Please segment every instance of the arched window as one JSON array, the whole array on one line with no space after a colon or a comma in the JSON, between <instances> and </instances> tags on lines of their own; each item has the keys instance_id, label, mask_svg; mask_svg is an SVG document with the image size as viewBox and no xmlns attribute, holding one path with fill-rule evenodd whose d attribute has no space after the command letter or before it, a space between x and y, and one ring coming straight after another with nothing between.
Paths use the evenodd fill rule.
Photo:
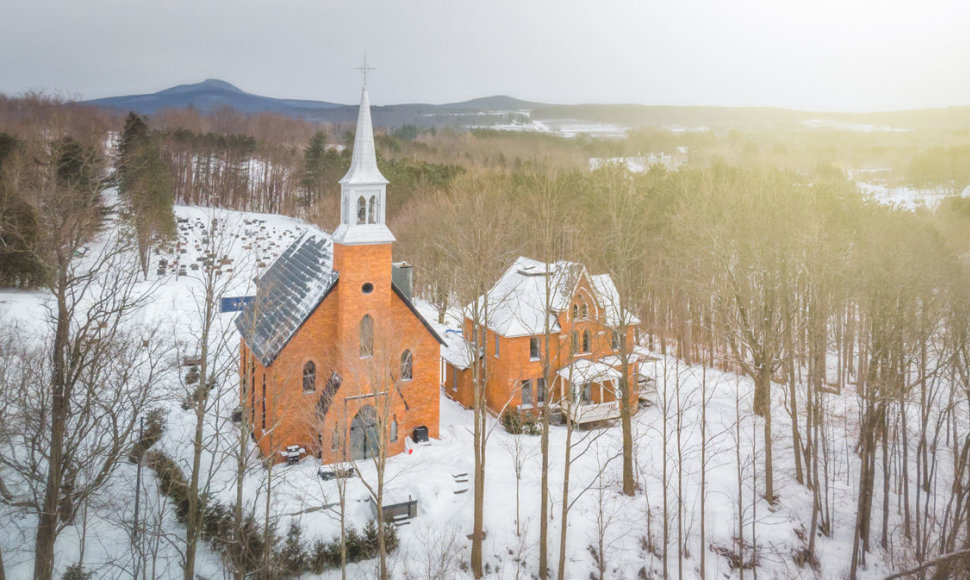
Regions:
<instances>
[{"instance_id":1,"label":"arched window","mask_svg":"<svg viewBox=\"0 0 970 580\"><path fill-rule=\"evenodd\" d=\"M398 439L398 423L396 419L396 414L392 419L390 426L390 441L395 443Z\"/></svg>"},{"instance_id":2,"label":"arched window","mask_svg":"<svg viewBox=\"0 0 970 580\"><path fill-rule=\"evenodd\" d=\"M581 306L581 318L588 318L588 307L586 303L584 301Z\"/></svg>"},{"instance_id":3,"label":"arched window","mask_svg":"<svg viewBox=\"0 0 970 580\"><path fill-rule=\"evenodd\" d=\"M582 352L586 353L590 352L590 334L588 330L584 330L582 338Z\"/></svg>"},{"instance_id":4,"label":"arched window","mask_svg":"<svg viewBox=\"0 0 970 580\"><path fill-rule=\"evenodd\" d=\"M402 381L408 381L412 380L413 372L413 356L410 350L405 350L401 357L401 365L400 376Z\"/></svg>"},{"instance_id":5,"label":"arched window","mask_svg":"<svg viewBox=\"0 0 970 580\"><path fill-rule=\"evenodd\" d=\"M360 323L360 354L361 358L366 358L373 355L373 319L369 314L364 316Z\"/></svg>"},{"instance_id":6,"label":"arched window","mask_svg":"<svg viewBox=\"0 0 970 580\"><path fill-rule=\"evenodd\" d=\"M368 214L368 223L373 224L377 224L377 206L378 204L376 195L371 195L368 206L369 211Z\"/></svg>"},{"instance_id":7,"label":"arched window","mask_svg":"<svg viewBox=\"0 0 970 580\"><path fill-rule=\"evenodd\" d=\"M576 320L579 316L579 312L578 305L573 303L572 308L572 318Z\"/></svg>"},{"instance_id":8,"label":"arched window","mask_svg":"<svg viewBox=\"0 0 970 580\"><path fill-rule=\"evenodd\" d=\"M316 368L314 362L308 360L303 369L303 388L304 392L311 392L315 391Z\"/></svg>"},{"instance_id":9,"label":"arched window","mask_svg":"<svg viewBox=\"0 0 970 580\"><path fill-rule=\"evenodd\" d=\"M357 217L356 224L363 224L366 222L367 212L366 202L365 198L361 196L357 201Z\"/></svg>"}]
</instances>

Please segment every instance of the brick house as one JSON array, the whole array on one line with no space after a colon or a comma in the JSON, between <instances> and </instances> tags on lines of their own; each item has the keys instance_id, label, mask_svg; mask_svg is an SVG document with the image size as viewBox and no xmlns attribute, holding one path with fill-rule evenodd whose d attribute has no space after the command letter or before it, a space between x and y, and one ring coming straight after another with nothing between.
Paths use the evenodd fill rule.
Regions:
<instances>
[{"instance_id":1,"label":"brick house","mask_svg":"<svg viewBox=\"0 0 970 580\"><path fill-rule=\"evenodd\" d=\"M392 264L392 243L396 240L385 224L386 178L378 171L366 85L362 92L351 166L341 181L341 220L332 237L313 227L286 249L257 282L257 294L234 321L240 333L241 409L263 454L281 458L280 452L293 445L319 457L325 463L372 457L385 442L388 456L403 452L409 435L438 437L441 339L411 303L410 266Z\"/></svg>"},{"instance_id":2,"label":"brick house","mask_svg":"<svg viewBox=\"0 0 970 580\"><path fill-rule=\"evenodd\" d=\"M639 366L643 354L632 348L620 349L635 344L635 330L639 322L630 312L622 310L620 297L609 274L590 276L581 264L569 262L543 263L520 256L486 294L465 308L465 316L461 336L449 336L441 352L444 360L443 383L445 394L467 407L473 404L473 364L487 367L485 387L486 405L498 415L508 408L531 412L547 402L555 412L569 413L574 421L580 424L611 420L619 417L618 395L625 365L629 382L628 396L633 409L637 409ZM545 333L547 322L550 333L548 350L553 384L546 388L544 375ZM471 314L474 310L478 313L476 323Z\"/></svg>"}]
</instances>

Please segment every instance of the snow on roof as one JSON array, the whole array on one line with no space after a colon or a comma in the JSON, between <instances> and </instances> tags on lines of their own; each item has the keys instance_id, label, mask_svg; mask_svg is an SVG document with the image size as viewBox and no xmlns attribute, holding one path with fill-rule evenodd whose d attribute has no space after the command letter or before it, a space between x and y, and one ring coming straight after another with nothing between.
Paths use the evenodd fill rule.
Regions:
<instances>
[{"instance_id":1,"label":"snow on roof","mask_svg":"<svg viewBox=\"0 0 970 580\"><path fill-rule=\"evenodd\" d=\"M464 370L468 368L473 361L473 352L470 346L464 339L460 332L452 331L446 331L442 337L444 342L440 348L441 357L448 363L459 370Z\"/></svg>"},{"instance_id":2,"label":"snow on roof","mask_svg":"<svg viewBox=\"0 0 970 580\"><path fill-rule=\"evenodd\" d=\"M626 325L635 325L640 323L639 319L629 311L623 310L625 316L621 320L621 304L620 295L612 279L609 274L601 274L591 277L593 288L597 295L597 299L600 303L606 313L605 322L608 327L615 328L621 326L622 322Z\"/></svg>"},{"instance_id":3,"label":"snow on roof","mask_svg":"<svg viewBox=\"0 0 970 580\"><path fill-rule=\"evenodd\" d=\"M478 299L479 308L484 310L487 296L488 327L502 336L511 337L535 335L543 332L547 315L550 330L558 333L559 327L555 314L567 308L576 282L583 269L582 265L570 262L557 262L550 265L520 256L487 293ZM547 312L545 306L547 275L549 283L551 313Z\"/></svg>"},{"instance_id":4,"label":"snow on roof","mask_svg":"<svg viewBox=\"0 0 970 580\"><path fill-rule=\"evenodd\" d=\"M662 360L662 358L643 346L634 346L633 352L639 357L641 361L646 362L656 362Z\"/></svg>"},{"instance_id":5,"label":"snow on roof","mask_svg":"<svg viewBox=\"0 0 970 580\"><path fill-rule=\"evenodd\" d=\"M249 348L265 367L270 364L316 307L337 282L338 274L332 270L332 241L327 234L316 228L309 228L302 236L292 243L266 271L257 283L256 297L242 311L235 321L236 326Z\"/></svg>"},{"instance_id":6,"label":"snow on roof","mask_svg":"<svg viewBox=\"0 0 970 580\"><path fill-rule=\"evenodd\" d=\"M520 256L488 292L488 328L506 338L543 334L547 315L551 332L560 332L556 315L568 308L573 298L577 284L582 276L588 276L583 265L575 262L561 261L548 264ZM619 319L618 310L619 296L610 276L605 274L590 278L597 302L607 310L606 324L615 327ZM627 312L627 324L639 324L635 316ZM548 277L549 283L549 311L546 310L546 281ZM479 308L484 309L486 296L479 297Z\"/></svg>"},{"instance_id":7,"label":"snow on roof","mask_svg":"<svg viewBox=\"0 0 970 580\"><path fill-rule=\"evenodd\" d=\"M619 379L621 377L620 373L611 366L602 362L583 359L579 359L564 367L558 371L558 375L574 384L593 382L600 382Z\"/></svg>"}]
</instances>

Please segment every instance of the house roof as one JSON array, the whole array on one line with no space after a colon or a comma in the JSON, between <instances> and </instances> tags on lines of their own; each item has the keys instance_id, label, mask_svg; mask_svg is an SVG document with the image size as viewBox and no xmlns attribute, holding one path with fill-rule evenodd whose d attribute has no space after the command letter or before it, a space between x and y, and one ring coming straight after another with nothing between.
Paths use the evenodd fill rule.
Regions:
<instances>
[{"instance_id":1,"label":"house roof","mask_svg":"<svg viewBox=\"0 0 970 580\"><path fill-rule=\"evenodd\" d=\"M264 366L270 365L303 323L338 282L338 274L332 270L332 241L327 234L315 228L310 228L299 238L291 244L258 280L256 298L246 305L234 321L248 347Z\"/></svg>"},{"instance_id":2,"label":"house roof","mask_svg":"<svg viewBox=\"0 0 970 580\"><path fill-rule=\"evenodd\" d=\"M551 265L524 257L519 257L485 295L478 298L479 309L484 310L487 305L488 327L502 336L511 337L534 335L544 332L546 317L548 317L550 331L559 332L559 326L555 314L567 308L572 296L572 291L583 269L581 265L569 262L557 262ZM546 280L548 276L549 283L551 313L546 310ZM471 305L465 310L470 311Z\"/></svg>"},{"instance_id":3,"label":"house roof","mask_svg":"<svg viewBox=\"0 0 970 580\"><path fill-rule=\"evenodd\" d=\"M578 384L592 382L600 382L612 380L617 380L622 376L619 372L611 366L603 362L584 359L579 359L557 371L558 375L574 384Z\"/></svg>"},{"instance_id":4,"label":"house roof","mask_svg":"<svg viewBox=\"0 0 970 580\"><path fill-rule=\"evenodd\" d=\"M584 266L576 262L560 261L548 264L520 256L486 294L478 299L479 308L484 309L487 297L488 329L506 337L530 336L544 333L546 317L548 317L550 332L560 332L560 326L556 315L568 309L576 292L577 285L582 277L590 279L595 298L601 307L606 308L606 324L614 327L619 319L619 295L609 275L605 274L589 277ZM640 323L631 313L626 312L628 324ZM546 309L546 281L548 277L549 283L549 310ZM466 309L466 316L470 310L470 305Z\"/></svg>"},{"instance_id":5,"label":"house roof","mask_svg":"<svg viewBox=\"0 0 970 580\"><path fill-rule=\"evenodd\" d=\"M591 279L594 291L597 295L597 299L605 313L605 320L607 327L616 328L622 325L635 325L640 323L640 320L630 312L621 308L621 300L620 295L612 279L609 274L601 274L590 277Z\"/></svg>"},{"instance_id":6,"label":"house roof","mask_svg":"<svg viewBox=\"0 0 970 580\"><path fill-rule=\"evenodd\" d=\"M469 343L465 341L460 333L456 331L446 331L444 338L444 342L440 348L441 357L448 363L459 370L465 370L472 364L474 357L474 352L473 348Z\"/></svg>"}]
</instances>

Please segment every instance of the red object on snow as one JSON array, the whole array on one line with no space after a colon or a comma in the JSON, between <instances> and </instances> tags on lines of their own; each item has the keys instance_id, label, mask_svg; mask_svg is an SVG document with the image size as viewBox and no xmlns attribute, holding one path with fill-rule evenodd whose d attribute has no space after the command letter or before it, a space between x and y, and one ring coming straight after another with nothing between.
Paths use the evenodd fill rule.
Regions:
<instances>
[{"instance_id":1,"label":"red object on snow","mask_svg":"<svg viewBox=\"0 0 970 580\"><path fill-rule=\"evenodd\" d=\"M408 449L408 453L409 455L413 453L413 447L412 449Z\"/></svg>"}]
</instances>

